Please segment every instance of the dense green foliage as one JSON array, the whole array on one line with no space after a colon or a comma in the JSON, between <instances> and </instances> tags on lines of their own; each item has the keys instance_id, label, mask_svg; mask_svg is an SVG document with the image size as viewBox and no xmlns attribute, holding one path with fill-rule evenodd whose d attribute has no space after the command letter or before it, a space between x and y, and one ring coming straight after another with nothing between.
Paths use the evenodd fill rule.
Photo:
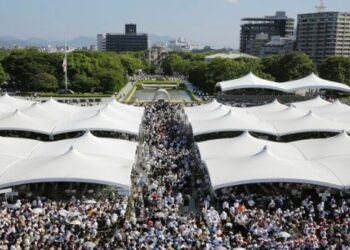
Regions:
<instances>
[{"instance_id":1,"label":"dense green foliage","mask_svg":"<svg viewBox=\"0 0 350 250\"><path fill-rule=\"evenodd\" d=\"M325 60L320 66L320 77L326 79L344 83L350 85L350 57L334 56L334 57L330 57Z\"/></svg>"},{"instance_id":2,"label":"dense green foliage","mask_svg":"<svg viewBox=\"0 0 350 250\"><path fill-rule=\"evenodd\" d=\"M294 52L284 55L275 55L264 58L260 61L263 66L263 70L264 72L273 76L277 82L282 82L299 79L304 77L312 73L312 72L316 72L316 66L310 58L306 54L298 52Z\"/></svg>"},{"instance_id":3,"label":"dense green foliage","mask_svg":"<svg viewBox=\"0 0 350 250\"><path fill-rule=\"evenodd\" d=\"M0 65L0 87L8 78L8 76L5 72L1 64Z\"/></svg>"},{"instance_id":4,"label":"dense green foliage","mask_svg":"<svg viewBox=\"0 0 350 250\"><path fill-rule=\"evenodd\" d=\"M308 56L302 53L294 52L284 55L279 55L267 57L263 59L248 59L244 58L234 59L222 59L218 58L208 63L203 60L207 54L203 53L174 53L168 56L164 61L162 65L164 73L169 75L176 74L176 73L188 76L190 82L199 87L199 88L208 92L212 92L216 83L221 81L233 79L243 76L250 72L262 78L281 82L301 78L311 73L316 71L316 65L310 60Z\"/></svg>"},{"instance_id":5,"label":"dense green foliage","mask_svg":"<svg viewBox=\"0 0 350 250\"><path fill-rule=\"evenodd\" d=\"M32 91L45 91L43 92L53 91L57 90L59 86L56 77L48 73L41 73L34 75L28 79L28 84L30 87Z\"/></svg>"},{"instance_id":6,"label":"dense green foliage","mask_svg":"<svg viewBox=\"0 0 350 250\"><path fill-rule=\"evenodd\" d=\"M86 92L91 92L95 91L102 92L112 92L120 90L127 82L127 74L132 75L136 70L141 69L147 70L149 67L144 52L117 53L109 52L74 52L68 54L68 68L69 88L75 91ZM49 54L40 52L34 49L14 50L9 53L5 54L0 53L0 59L5 71L10 77L10 85L22 91L55 91L64 87L64 75L62 65L64 55L60 53ZM5 79L2 75L0 66L0 81Z\"/></svg>"}]
</instances>

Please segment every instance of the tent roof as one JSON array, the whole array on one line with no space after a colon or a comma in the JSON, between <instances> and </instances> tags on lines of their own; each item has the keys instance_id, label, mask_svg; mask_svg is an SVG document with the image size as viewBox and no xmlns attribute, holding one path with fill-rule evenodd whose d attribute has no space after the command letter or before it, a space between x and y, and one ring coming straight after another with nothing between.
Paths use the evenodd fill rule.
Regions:
<instances>
[{"instance_id":1,"label":"tent roof","mask_svg":"<svg viewBox=\"0 0 350 250\"><path fill-rule=\"evenodd\" d=\"M273 112L260 112L255 114L262 120L265 121L272 121L285 120L289 120L302 117L304 116L309 112L306 110L298 109L294 108L296 107L290 106L282 110L277 111Z\"/></svg>"},{"instance_id":2,"label":"tent roof","mask_svg":"<svg viewBox=\"0 0 350 250\"><path fill-rule=\"evenodd\" d=\"M67 152L53 157L41 157L17 162L0 173L0 188L24 184L43 182L88 182L107 185L117 186L129 190L131 184L130 175L131 177L132 161L113 157L100 156L84 154L71 147Z\"/></svg>"},{"instance_id":3,"label":"tent roof","mask_svg":"<svg viewBox=\"0 0 350 250\"><path fill-rule=\"evenodd\" d=\"M31 153L36 146L42 142L35 140L19 138L9 137L0 137L0 155L3 156L9 156L19 158L27 158Z\"/></svg>"},{"instance_id":4,"label":"tent roof","mask_svg":"<svg viewBox=\"0 0 350 250\"><path fill-rule=\"evenodd\" d=\"M223 92L238 89L245 89L249 88L260 89L268 89L285 92L285 88L279 83L263 79L256 76L252 73L250 71L250 73L240 78L234 80L218 82L215 87L220 87Z\"/></svg>"},{"instance_id":5,"label":"tent roof","mask_svg":"<svg viewBox=\"0 0 350 250\"><path fill-rule=\"evenodd\" d=\"M126 120L121 117L115 116L109 116L105 114L103 110L99 110L92 115L86 118L76 119L72 118L64 121L58 124L54 129L52 134L58 134L76 131L90 130L107 131L123 132L135 135L139 135L139 127L141 123L132 122Z\"/></svg>"},{"instance_id":6,"label":"tent roof","mask_svg":"<svg viewBox=\"0 0 350 250\"><path fill-rule=\"evenodd\" d=\"M270 134L275 134L275 129L269 124L258 120L253 116L250 118L249 116L240 114L235 112L232 110L224 116L214 119L208 120L204 122L199 120L192 122L192 129L195 136L203 134L213 133L218 132L241 131L245 131L245 130L263 133Z\"/></svg>"},{"instance_id":7,"label":"tent roof","mask_svg":"<svg viewBox=\"0 0 350 250\"><path fill-rule=\"evenodd\" d=\"M57 141L51 142L42 142L37 145L32 151L28 158L34 158L48 156L54 156L58 154L62 154L68 150L72 146L80 152L85 154L106 156L122 158L133 161L136 153L137 143L125 140L105 138L96 137L88 131L82 136L77 138Z\"/></svg>"},{"instance_id":8,"label":"tent roof","mask_svg":"<svg viewBox=\"0 0 350 250\"><path fill-rule=\"evenodd\" d=\"M341 103L338 99L333 102L321 106L311 107L311 109L314 113L322 115L323 114L332 114L346 112L350 112L350 108L348 105Z\"/></svg>"},{"instance_id":9,"label":"tent roof","mask_svg":"<svg viewBox=\"0 0 350 250\"><path fill-rule=\"evenodd\" d=\"M34 117L48 120L53 121L58 121L64 119L72 113L70 112L59 109L52 109L39 103L34 103L31 105L21 110L22 113L26 115Z\"/></svg>"},{"instance_id":10,"label":"tent roof","mask_svg":"<svg viewBox=\"0 0 350 250\"><path fill-rule=\"evenodd\" d=\"M292 105L298 108L311 109L311 108L320 107L331 103L327 102L329 101L324 100L319 96L318 96L313 99L306 101L292 103Z\"/></svg>"},{"instance_id":11,"label":"tent roof","mask_svg":"<svg viewBox=\"0 0 350 250\"><path fill-rule=\"evenodd\" d=\"M13 108L16 109L27 107L34 103L33 101L26 100L9 96L6 92L4 95L0 96L0 104L4 104Z\"/></svg>"},{"instance_id":12,"label":"tent roof","mask_svg":"<svg viewBox=\"0 0 350 250\"><path fill-rule=\"evenodd\" d=\"M350 138L344 130L338 135L329 138L323 139L311 139L292 142L290 144L296 147L302 152L306 159L312 160L317 159L340 156L350 155Z\"/></svg>"},{"instance_id":13,"label":"tent roof","mask_svg":"<svg viewBox=\"0 0 350 250\"><path fill-rule=\"evenodd\" d=\"M285 110L288 106L285 105L280 103L276 98L273 102L264 105L252 107L245 108L248 113L259 114L263 112L264 113L275 112Z\"/></svg>"},{"instance_id":14,"label":"tent roof","mask_svg":"<svg viewBox=\"0 0 350 250\"><path fill-rule=\"evenodd\" d=\"M10 138L0 137L0 187L7 187L20 184L38 182L58 182L62 181L73 182L87 182L117 186L128 189L130 185L130 179L131 171L135 158L137 143L123 140L94 137L91 133L87 132L82 136L77 138L52 142L43 142L19 138Z\"/></svg>"},{"instance_id":15,"label":"tent roof","mask_svg":"<svg viewBox=\"0 0 350 250\"><path fill-rule=\"evenodd\" d=\"M308 76L304 78L297 80L281 83L290 92L294 92L299 90L310 89L325 89L341 91L346 92L350 92L350 87L344 84L327 80L323 79L322 79L315 74L313 73Z\"/></svg>"},{"instance_id":16,"label":"tent roof","mask_svg":"<svg viewBox=\"0 0 350 250\"><path fill-rule=\"evenodd\" d=\"M350 169L349 167L350 155L345 155L343 156L338 156L331 158L325 158L317 160L317 162L326 167L331 171L335 173L345 189L349 189L350 187Z\"/></svg>"},{"instance_id":17,"label":"tent roof","mask_svg":"<svg viewBox=\"0 0 350 250\"><path fill-rule=\"evenodd\" d=\"M220 103L217 102L216 99L214 99L209 103L197 106L191 107L184 107L184 110L187 115L189 115L193 113L197 113L204 112L212 111L220 107Z\"/></svg>"},{"instance_id":18,"label":"tent roof","mask_svg":"<svg viewBox=\"0 0 350 250\"><path fill-rule=\"evenodd\" d=\"M293 119L287 120L283 120L279 121L279 120L270 121L276 130L278 135L283 136L283 135L292 134L312 132L341 132L345 127L341 124L327 119L314 114L310 111L309 113L301 117Z\"/></svg>"},{"instance_id":19,"label":"tent roof","mask_svg":"<svg viewBox=\"0 0 350 250\"><path fill-rule=\"evenodd\" d=\"M312 184L342 189L343 185L335 175L327 168L319 164L309 161L286 158L280 156L270 150L267 145L263 149L256 153L249 156L239 158L223 157L214 158L204 161L209 173L213 189L218 189L230 186L254 183L275 182L287 182Z\"/></svg>"},{"instance_id":20,"label":"tent roof","mask_svg":"<svg viewBox=\"0 0 350 250\"><path fill-rule=\"evenodd\" d=\"M0 130L10 130L27 131L46 134L50 134L56 122L45 119L38 118L24 114L19 110L16 110L16 111L0 116Z\"/></svg>"},{"instance_id":21,"label":"tent roof","mask_svg":"<svg viewBox=\"0 0 350 250\"><path fill-rule=\"evenodd\" d=\"M290 158L303 160L305 159L303 155L296 147L291 144L287 143L281 143L259 139L252 136L246 131L240 136L234 138L224 139L211 140L197 143L198 148L199 148L202 160L206 160L215 158L226 157L234 158L246 157L250 155L254 154L260 150L266 145L271 150L277 154L286 158Z\"/></svg>"}]
</instances>

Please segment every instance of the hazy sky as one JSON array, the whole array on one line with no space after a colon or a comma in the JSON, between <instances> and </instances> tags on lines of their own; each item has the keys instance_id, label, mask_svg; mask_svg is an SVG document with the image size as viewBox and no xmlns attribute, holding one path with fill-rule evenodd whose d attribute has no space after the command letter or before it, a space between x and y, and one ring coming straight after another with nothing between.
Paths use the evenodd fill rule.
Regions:
<instances>
[{"instance_id":1,"label":"hazy sky","mask_svg":"<svg viewBox=\"0 0 350 250\"><path fill-rule=\"evenodd\" d=\"M229 46L237 49L239 45L239 26L241 17L272 15L279 10L287 11L287 15L295 18L298 13L315 12L315 6L319 4L319 0L0 0L0 36L14 36L20 38L36 37L41 38L73 38L79 36L94 36L98 33L115 32L123 32L125 23L137 23L139 31L160 35L169 35L175 37L181 36L199 42L219 46ZM325 0L328 11L350 11L350 0Z\"/></svg>"}]
</instances>

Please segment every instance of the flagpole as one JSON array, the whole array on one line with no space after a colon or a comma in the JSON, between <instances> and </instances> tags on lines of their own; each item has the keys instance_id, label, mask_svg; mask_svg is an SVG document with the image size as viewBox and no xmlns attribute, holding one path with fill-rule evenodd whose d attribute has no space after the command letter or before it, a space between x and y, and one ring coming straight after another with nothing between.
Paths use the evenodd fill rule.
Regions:
<instances>
[{"instance_id":1,"label":"flagpole","mask_svg":"<svg viewBox=\"0 0 350 250\"><path fill-rule=\"evenodd\" d=\"M67 93L68 89L68 82L67 67L67 55L66 46L67 48L66 43L66 38L65 40L64 50L65 56L65 71L64 69L65 73L65 90Z\"/></svg>"}]
</instances>

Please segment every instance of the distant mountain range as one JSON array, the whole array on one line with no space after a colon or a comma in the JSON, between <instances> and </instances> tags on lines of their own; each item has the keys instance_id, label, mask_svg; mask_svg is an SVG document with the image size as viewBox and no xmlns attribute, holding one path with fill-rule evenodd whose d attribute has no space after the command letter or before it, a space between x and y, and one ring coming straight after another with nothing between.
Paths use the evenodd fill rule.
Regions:
<instances>
[{"instance_id":1,"label":"distant mountain range","mask_svg":"<svg viewBox=\"0 0 350 250\"><path fill-rule=\"evenodd\" d=\"M8 48L12 48L16 46L23 47L28 47L33 46L37 47L50 45L53 46L60 45L64 45L64 40L52 38L35 38L35 37L27 39L21 39L14 37L0 36L0 48L3 47ZM84 47L85 46L96 45L97 41L96 42L96 37L81 36L67 41L67 45L76 48ZM149 40L151 46L158 43L166 43L170 40L173 40L174 38L170 36L164 36L149 34Z\"/></svg>"}]
</instances>

